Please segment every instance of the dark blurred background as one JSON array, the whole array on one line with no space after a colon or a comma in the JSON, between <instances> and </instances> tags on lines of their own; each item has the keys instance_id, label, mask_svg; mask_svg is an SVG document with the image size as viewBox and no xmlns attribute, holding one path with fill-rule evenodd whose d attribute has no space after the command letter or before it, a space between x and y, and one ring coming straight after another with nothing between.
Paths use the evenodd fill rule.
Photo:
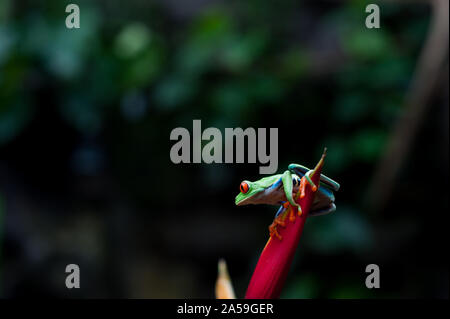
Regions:
<instances>
[{"instance_id":1,"label":"dark blurred background","mask_svg":"<svg viewBox=\"0 0 450 319\"><path fill-rule=\"evenodd\" d=\"M75 1L81 12L81 29L68 30L65 25L67 1L0 0L0 296L156 298L213 298L218 258L226 258L237 297L243 297L259 254L268 238L268 229L277 208L266 206L235 207L234 202L242 179L259 180L259 164L173 164L169 159L171 129L181 126L192 132L192 119L202 119L202 127L279 128L279 173L293 162L313 167L325 146L329 147L324 173L341 183L335 214L308 219L282 298L448 298L448 152L449 148L448 79L448 4L443 1L376 1L381 9L381 29L365 28L367 1L210 1L206 0L168 1L129 0ZM65 289L65 265L75 263L81 267L81 289ZM376 263L381 269L381 289L365 288L365 265Z\"/></svg>"}]
</instances>

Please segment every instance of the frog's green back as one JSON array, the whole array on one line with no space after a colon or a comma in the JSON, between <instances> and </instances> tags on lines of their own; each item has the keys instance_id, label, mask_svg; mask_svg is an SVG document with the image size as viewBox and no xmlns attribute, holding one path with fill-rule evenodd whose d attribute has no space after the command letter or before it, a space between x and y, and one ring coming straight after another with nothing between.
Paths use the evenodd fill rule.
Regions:
<instances>
[{"instance_id":1,"label":"frog's green back","mask_svg":"<svg viewBox=\"0 0 450 319\"><path fill-rule=\"evenodd\" d=\"M281 178L282 174L275 174L277 175L273 175L265 177L259 180L254 182L255 183L256 183L261 187L265 188L269 187L279 179Z\"/></svg>"}]
</instances>

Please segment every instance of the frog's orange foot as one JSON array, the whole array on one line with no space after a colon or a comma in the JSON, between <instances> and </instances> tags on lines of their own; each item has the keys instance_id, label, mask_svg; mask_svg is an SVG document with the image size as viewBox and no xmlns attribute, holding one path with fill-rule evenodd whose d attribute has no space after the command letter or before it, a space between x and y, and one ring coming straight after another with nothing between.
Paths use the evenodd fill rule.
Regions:
<instances>
[{"instance_id":1,"label":"frog's orange foot","mask_svg":"<svg viewBox=\"0 0 450 319\"><path fill-rule=\"evenodd\" d=\"M301 206L297 206L299 207L296 207L298 217L299 216L303 215L302 214L302 211Z\"/></svg>"},{"instance_id":2,"label":"frog's orange foot","mask_svg":"<svg viewBox=\"0 0 450 319\"><path fill-rule=\"evenodd\" d=\"M282 237L278 232L275 226L270 232L270 236L271 238L275 235L281 242L282 238Z\"/></svg>"},{"instance_id":3,"label":"frog's orange foot","mask_svg":"<svg viewBox=\"0 0 450 319\"><path fill-rule=\"evenodd\" d=\"M289 215L289 219L291 222L295 221L295 214L294 210L296 209L292 208L291 209Z\"/></svg>"},{"instance_id":4,"label":"frog's orange foot","mask_svg":"<svg viewBox=\"0 0 450 319\"><path fill-rule=\"evenodd\" d=\"M307 180L306 175L301 178L300 187L300 198L304 198L306 196L306 192L305 192L307 183L308 184L310 184L312 191L315 192L317 191L317 186L314 184L308 181L309 177ZM308 171L307 175L309 173Z\"/></svg>"},{"instance_id":5,"label":"frog's orange foot","mask_svg":"<svg viewBox=\"0 0 450 319\"><path fill-rule=\"evenodd\" d=\"M269 227L270 238L271 237L275 236L274 235L280 240L282 240L282 236L278 233L277 226L285 227L286 226L285 222L281 219L281 216L275 218L273 222Z\"/></svg>"},{"instance_id":6,"label":"frog's orange foot","mask_svg":"<svg viewBox=\"0 0 450 319\"><path fill-rule=\"evenodd\" d=\"M307 181L306 181L305 177L303 177L301 178L300 187L300 198L304 198L306 196L305 192L306 186Z\"/></svg>"}]
</instances>

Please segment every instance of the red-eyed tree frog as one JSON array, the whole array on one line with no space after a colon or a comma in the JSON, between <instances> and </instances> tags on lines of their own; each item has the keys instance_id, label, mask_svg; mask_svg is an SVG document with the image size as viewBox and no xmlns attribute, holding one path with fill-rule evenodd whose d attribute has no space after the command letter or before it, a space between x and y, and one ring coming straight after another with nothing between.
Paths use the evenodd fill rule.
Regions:
<instances>
[{"instance_id":1,"label":"red-eyed tree frog","mask_svg":"<svg viewBox=\"0 0 450 319\"><path fill-rule=\"evenodd\" d=\"M300 215L302 212L300 207L295 201L292 196L298 192L304 193L304 188L308 182L311 186L313 191L318 190L310 210L309 216L316 216L330 213L336 210L334 202L335 198L333 192L339 189L340 185L336 182L322 174L320 180L320 184L318 188L312 181L309 176L313 171L304 166L296 164L290 164L287 171L282 174L278 174L266 177L254 182L246 181L241 182L240 187L240 192L236 197L235 203L239 206L250 204L258 204L281 205L275 217L283 213L289 205L297 207Z\"/></svg>"}]
</instances>

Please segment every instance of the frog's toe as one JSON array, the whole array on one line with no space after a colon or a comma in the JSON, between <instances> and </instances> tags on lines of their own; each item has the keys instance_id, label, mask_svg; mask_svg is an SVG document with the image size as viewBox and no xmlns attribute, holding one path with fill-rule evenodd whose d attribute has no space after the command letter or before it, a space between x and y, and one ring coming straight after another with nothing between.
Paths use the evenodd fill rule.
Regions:
<instances>
[{"instance_id":1,"label":"frog's toe","mask_svg":"<svg viewBox=\"0 0 450 319\"><path fill-rule=\"evenodd\" d=\"M273 222L269 227L269 231L270 237L276 236L279 240L282 240L282 237L278 232L277 228L278 226L285 227L286 225L285 221L282 218L282 216L279 216L275 218Z\"/></svg>"}]
</instances>

